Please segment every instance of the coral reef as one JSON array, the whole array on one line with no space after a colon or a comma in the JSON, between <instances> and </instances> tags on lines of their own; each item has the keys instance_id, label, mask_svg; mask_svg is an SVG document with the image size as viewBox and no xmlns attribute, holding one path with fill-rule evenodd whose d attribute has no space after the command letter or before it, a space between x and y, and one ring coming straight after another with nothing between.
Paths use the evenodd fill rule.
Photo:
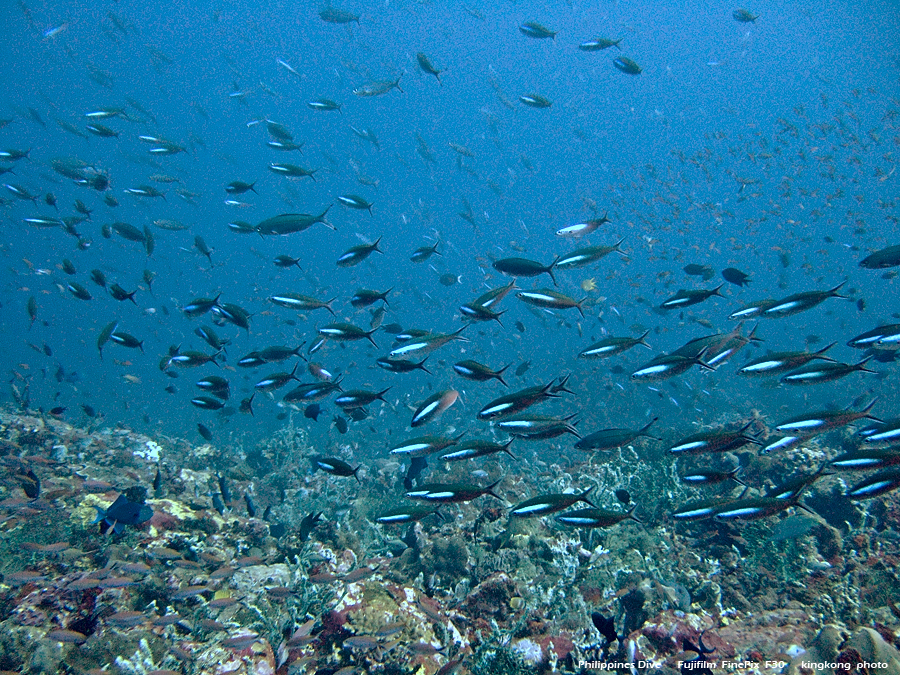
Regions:
<instances>
[{"instance_id":1,"label":"coral reef","mask_svg":"<svg viewBox=\"0 0 900 675\"><path fill-rule=\"evenodd\" d=\"M0 439L3 578L0 587L0 669L27 673L70 672L288 673L343 672L431 675L438 673L587 673L586 662L642 660L668 672L686 660L686 645L702 645L720 660L783 663L785 672L807 675L801 660L884 659L896 675L900 546L891 520L900 509L893 496L840 524L828 514L833 487L825 483L810 493L809 504L826 504L811 524L787 515L767 521L678 523L651 515L685 498L681 490L662 490L671 478L666 470L630 478L631 489L657 489L660 502L640 504L645 525L623 524L609 530L574 530L560 526L552 517L510 520L498 503L448 505L439 516L403 526L374 525L374 515L390 507L404 473L388 463L371 467L363 487L320 472L296 470L313 451L303 431L289 427L261 447L214 450L167 439L156 440L121 429L84 430L41 417L3 415ZM540 492L579 490L565 464L544 464L540 472L509 478L509 501ZM146 502L154 513L149 521L102 534L95 521L122 493ZM598 506L616 508L607 486L621 484L622 473L605 463L594 465ZM41 495L27 499L19 477L27 467L40 477ZM762 456L749 464L763 482L784 479L784 469L765 468ZM591 614L608 617L616 636L598 634ZM810 457L800 453L785 460L801 466ZM245 494L258 503L252 515ZM352 462L352 447L340 450Z\"/></svg>"}]
</instances>

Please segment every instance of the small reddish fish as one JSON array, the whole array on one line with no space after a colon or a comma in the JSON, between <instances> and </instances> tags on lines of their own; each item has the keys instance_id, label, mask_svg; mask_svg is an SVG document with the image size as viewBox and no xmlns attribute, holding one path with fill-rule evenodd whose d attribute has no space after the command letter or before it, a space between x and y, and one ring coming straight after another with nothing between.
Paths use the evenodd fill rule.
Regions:
<instances>
[{"instance_id":1,"label":"small reddish fish","mask_svg":"<svg viewBox=\"0 0 900 675\"><path fill-rule=\"evenodd\" d=\"M87 640L87 636L84 634L73 630L63 629L57 629L50 631L47 635L48 638L57 642L79 644Z\"/></svg>"},{"instance_id":2,"label":"small reddish fish","mask_svg":"<svg viewBox=\"0 0 900 675\"><path fill-rule=\"evenodd\" d=\"M365 566L352 571L343 577L343 579L346 583L354 583L371 577L375 572L375 570L369 567Z\"/></svg>"},{"instance_id":3,"label":"small reddish fish","mask_svg":"<svg viewBox=\"0 0 900 675\"><path fill-rule=\"evenodd\" d=\"M227 648L239 650L247 649L249 647L258 640L259 636L255 633L248 633L246 634L238 635L224 640L222 644Z\"/></svg>"}]
</instances>

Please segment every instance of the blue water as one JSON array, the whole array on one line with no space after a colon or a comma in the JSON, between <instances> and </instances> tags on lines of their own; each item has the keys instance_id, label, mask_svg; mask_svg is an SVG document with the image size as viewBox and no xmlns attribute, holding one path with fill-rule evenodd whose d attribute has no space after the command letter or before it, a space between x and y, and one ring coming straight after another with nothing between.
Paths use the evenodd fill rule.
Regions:
<instances>
[{"instance_id":1,"label":"blue water","mask_svg":"<svg viewBox=\"0 0 900 675\"><path fill-rule=\"evenodd\" d=\"M710 376L695 371L654 391L628 376L654 353L673 350L692 337L732 329L726 315L748 301L834 286L844 280L855 303L833 298L808 313L759 325L764 344L744 354L838 344L831 355L848 363L860 357L843 343L863 330L894 321L896 280L856 266L867 253L897 242L896 174L898 78L896 3L758 3L756 23L737 23L727 3L514 3L341 5L360 14L360 25L338 26L321 22L317 3L199 3L199 7L123 2L4 4L0 11L3 97L0 147L32 150L2 181L58 196L60 215L73 215L76 198L94 211L77 229L93 243L83 252L65 232L28 228L22 218L57 213L45 204L17 200L4 188L0 330L3 373L20 388L28 377L33 407L67 406L66 419L84 423L79 403L94 405L110 423L197 440L195 423L210 425L218 441L253 443L285 424L276 397L256 396L254 418L198 410L190 404L198 377L215 372L232 380L232 404L249 395L255 381L292 363L219 373L212 365L166 377L157 366L170 346L209 351L192 330L211 318L188 320L178 309L194 297L217 295L254 313L249 334L230 325L215 330L231 341L227 363L264 346L315 341L315 328L333 319L323 310L301 316L265 301L272 292L292 291L336 301L337 317L367 328L370 315L348 305L356 288L393 289L385 322L448 332L460 326L457 306L508 280L490 268L494 259L518 255L545 262L578 246L622 242L629 259L613 254L590 268L558 273L560 293L596 299L583 320L575 313L533 311L511 296L502 303L504 326L477 324L427 362L434 374L391 375L373 365L392 342L380 331L377 350L366 342L328 346L311 358L344 375L347 388L392 389L386 406L342 437L330 426L331 402L317 425L295 414L320 443L352 442L367 456L383 456L381 436L405 434L413 407L436 389L459 388L464 398L429 430L474 428L474 413L503 387L459 380L451 363L471 357L495 367L530 360L532 368L509 383L520 389L571 371L576 396L554 404L553 412L579 412L583 434L604 426L638 426L658 414L670 428L688 432L697 424L739 421L756 407L770 424L805 408L846 405L862 394L882 396L875 413L896 416L892 363L875 366L882 376L855 374L838 383L788 390L740 379L732 362ZM374 202L373 215L334 204L328 217L336 232L318 224L304 233L268 239L228 231L231 220L259 221L283 212L317 213L348 192ZM754 281L684 312L662 315L652 309L680 288L714 287L681 271L687 263L742 268ZM101 194L54 173L48 162L58 157L77 158L109 174L118 208L105 206ZM603 335L636 335L646 327L654 352L638 349L608 363L576 360L577 352ZM123 106L135 120L100 120L120 137L81 139L59 128L56 118L84 130L88 110ZM140 244L101 236L100 226L117 220L154 229L157 249L149 259ZM108 344L100 361L95 344L99 331L113 319L144 342L145 354ZM284 124L304 146L302 154L271 151L262 118ZM333 265L343 250L381 236L383 253L349 270ZM586 240L560 240L555 230L608 211L611 222ZM88 279L93 267L136 294L137 305L116 302ZM160 136L187 147L187 153L153 158L138 135ZM315 180L287 181L266 168L273 161L319 169ZM354 96L351 90L372 80L392 80L402 73L401 88L371 99ZM224 186L232 180L256 181L257 192L234 197L247 207L227 206ZM600 36L622 38L622 51L581 52L576 44ZM517 30L528 19L560 31L554 40L531 40ZM443 256L415 266L408 255L437 238ZM146 183L166 192L166 200L135 198L122 190ZM342 114L311 111L306 102L325 96L343 104ZM637 61L644 72L630 77L611 65L620 53ZM517 98L534 92L554 101L546 111L524 107ZM70 279L85 285L95 298L83 303L61 289ZM280 253L301 257L303 270L275 268L271 260ZM440 84L416 66L420 50L442 71ZM158 218L179 219L191 229L167 233L150 225ZM192 247L197 234L213 248L214 267ZM356 136L349 126L375 131L381 150ZM38 321L30 327L25 305L30 295L38 299ZM56 382L57 364L78 375L78 382ZM459 159L447 143L467 146L476 157ZM550 286L547 276L518 282L524 288ZM156 273L152 295L141 280L144 268ZM180 184L151 183L152 174L174 175ZM443 273L459 275L460 283L447 287L438 282ZM78 269L71 279L58 267L65 257ZM91 80L89 69L107 74L108 87ZM53 357L40 355L27 345L50 345ZM476 226L457 216L470 203ZM586 294L579 286L593 277L599 290ZM378 181L378 188L358 183L357 172ZM178 195L175 187L197 194L192 205ZM435 159L425 160L417 134ZM740 193L736 177L752 180Z\"/></svg>"}]
</instances>

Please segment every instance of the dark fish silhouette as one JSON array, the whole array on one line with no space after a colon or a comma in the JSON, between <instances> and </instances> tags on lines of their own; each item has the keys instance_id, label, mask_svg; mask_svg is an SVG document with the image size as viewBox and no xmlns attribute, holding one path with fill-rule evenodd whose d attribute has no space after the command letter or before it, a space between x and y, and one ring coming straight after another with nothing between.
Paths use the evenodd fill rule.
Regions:
<instances>
[{"instance_id":1,"label":"dark fish silhouette","mask_svg":"<svg viewBox=\"0 0 900 675\"><path fill-rule=\"evenodd\" d=\"M138 526L150 520L153 515L152 507L142 503L130 501L124 494L120 494L113 504L105 511L97 507L93 507L97 510L97 517L91 524L99 523L101 533L106 533L111 527L116 534L120 534L127 525Z\"/></svg>"}]
</instances>

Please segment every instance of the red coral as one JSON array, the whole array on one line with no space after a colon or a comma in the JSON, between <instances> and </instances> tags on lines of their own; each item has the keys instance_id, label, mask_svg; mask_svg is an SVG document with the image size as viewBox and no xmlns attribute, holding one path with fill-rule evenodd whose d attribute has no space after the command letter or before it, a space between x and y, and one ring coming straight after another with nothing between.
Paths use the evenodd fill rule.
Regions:
<instances>
[{"instance_id":1,"label":"red coral","mask_svg":"<svg viewBox=\"0 0 900 675\"><path fill-rule=\"evenodd\" d=\"M326 637L343 632L343 627L347 622L347 618L346 613L331 610L322 615L322 630L319 637Z\"/></svg>"},{"instance_id":2,"label":"red coral","mask_svg":"<svg viewBox=\"0 0 900 675\"><path fill-rule=\"evenodd\" d=\"M154 509L153 514L149 522L154 527L160 532L171 530L176 531L181 527L181 522L177 517L158 509Z\"/></svg>"},{"instance_id":3,"label":"red coral","mask_svg":"<svg viewBox=\"0 0 900 675\"><path fill-rule=\"evenodd\" d=\"M869 671L861 665L864 660L859 651L853 648L847 648L840 652L836 661L839 665L845 663L850 665L845 669L849 672L851 671L859 675L869 675Z\"/></svg>"},{"instance_id":4,"label":"red coral","mask_svg":"<svg viewBox=\"0 0 900 675\"><path fill-rule=\"evenodd\" d=\"M467 612L476 616L493 616L500 619L505 619L510 612L509 603L510 599L518 595L515 583L504 573L496 573L477 586L466 599L465 604Z\"/></svg>"},{"instance_id":5,"label":"red coral","mask_svg":"<svg viewBox=\"0 0 900 675\"><path fill-rule=\"evenodd\" d=\"M557 656L559 661L564 660L575 647L574 642L568 636L562 635L552 637L548 636L537 641L545 654L549 654L552 646L552 650Z\"/></svg>"},{"instance_id":6,"label":"red coral","mask_svg":"<svg viewBox=\"0 0 900 675\"><path fill-rule=\"evenodd\" d=\"M603 602L603 589L597 586L588 586L584 585L579 589L585 602L591 605L597 605Z\"/></svg>"},{"instance_id":7,"label":"red coral","mask_svg":"<svg viewBox=\"0 0 900 675\"><path fill-rule=\"evenodd\" d=\"M677 618L670 611L655 617L654 623L646 623L640 632L656 647L660 654L666 653L673 654L682 650L682 646L685 639L695 646L700 646L701 632ZM708 632L702 632L703 647L714 651L715 655L720 658L734 656L736 652L733 646L714 633Z\"/></svg>"}]
</instances>

